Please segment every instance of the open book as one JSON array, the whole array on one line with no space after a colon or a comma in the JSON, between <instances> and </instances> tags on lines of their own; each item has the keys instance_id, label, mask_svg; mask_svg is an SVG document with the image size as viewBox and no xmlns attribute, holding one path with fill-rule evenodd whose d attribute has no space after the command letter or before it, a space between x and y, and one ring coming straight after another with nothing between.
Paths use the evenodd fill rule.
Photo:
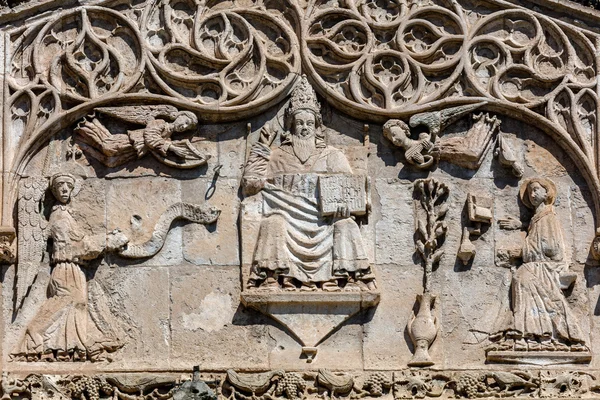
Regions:
<instances>
[{"instance_id":1,"label":"open book","mask_svg":"<svg viewBox=\"0 0 600 400\"><path fill-rule=\"evenodd\" d=\"M331 215L335 213L339 206L347 206L351 214L356 215L364 215L367 211L367 182L365 176L345 175L341 175L320 176L318 184L320 203L320 211L323 216Z\"/></svg>"}]
</instances>

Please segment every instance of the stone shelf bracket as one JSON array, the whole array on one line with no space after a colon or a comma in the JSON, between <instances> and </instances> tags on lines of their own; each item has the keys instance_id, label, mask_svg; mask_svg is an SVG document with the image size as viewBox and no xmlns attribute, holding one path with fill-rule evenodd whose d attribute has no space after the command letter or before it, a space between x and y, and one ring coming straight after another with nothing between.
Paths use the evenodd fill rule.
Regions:
<instances>
[{"instance_id":1,"label":"stone shelf bracket","mask_svg":"<svg viewBox=\"0 0 600 400\"><path fill-rule=\"evenodd\" d=\"M381 295L377 292L343 292L323 293L319 292L303 293L269 292L251 291L242 293L241 300L244 306L252 308L276 320L293 333L298 341L302 346L302 352L301 357L305 357L307 362L311 364L317 353L317 347L327 336L351 317L361 311L376 306L379 302Z\"/></svg>"}]
</instances>

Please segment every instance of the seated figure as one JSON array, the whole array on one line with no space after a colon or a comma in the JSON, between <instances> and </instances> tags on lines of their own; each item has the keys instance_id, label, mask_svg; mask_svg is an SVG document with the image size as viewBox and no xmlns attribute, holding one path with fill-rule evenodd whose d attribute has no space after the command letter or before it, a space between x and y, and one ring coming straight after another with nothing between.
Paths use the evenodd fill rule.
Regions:
<instances>
[{"instance_id":1,"label":"seated figure","mask_svg":"<svg viewBox=\"0 0 600 400\"><path fill-rule=\"evenodd\" d=\"M556 196L556 188L553 182L545 178L534 178L525 182L521 188L521 199L526 206L534 210L534 214L529 224L526 238L521 249L500 250L498 255L501 260L509 260L513 258L522 258L523 264L517 268L513 275L512 284L512 323L503 327L490 338L493 343L489 350L540 351L588 351L581 331L562 290L574 282L576 275L568 272L569 266L565 258L565 247L562 228L553 206ZM524 226L516 217L498 221L502 229L518 229Z\"/></svg>"},{"instance_id":2,"label":"seated figure","mask_svg":"<svg viewBox=\"0 0 600 400\"><path fill-rule=\"evenodd\" d=\"M315 93L304 76L293 93L285 118L291 132L284 135L278 148L270 149L276 135L267 128L263 128L259 141L253 145L245 170L243 183L245 195L250 196L260 193L262 197L262 215L248 283L250 288L301 290L366 290L375 288L375 281L364 248L359 228L352 216L366 212L366 200L358 209L354 200L365 193L366 178L355 175L344 153L336 148L325 144L321 126L320 106ZM346 187L336 187L335 182L354 184L357 195L353 198L353 191ZM335 178L333 185L326 179Z\"/></svg>"}]
</instances>

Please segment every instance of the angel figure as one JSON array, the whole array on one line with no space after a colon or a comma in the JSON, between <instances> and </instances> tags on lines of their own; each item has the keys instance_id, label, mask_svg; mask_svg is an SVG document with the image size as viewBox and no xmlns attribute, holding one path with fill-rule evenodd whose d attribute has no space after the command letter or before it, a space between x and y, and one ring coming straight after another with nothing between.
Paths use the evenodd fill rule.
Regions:
<instances>
[{"instance_id":1,"label":"angel figure","mask_svg":"<svg viewBox=\"0 0 600 400\"><path fill-rule=\"evenodd\" d=\"M187 111L180 111L172 105L141 105L139 106L107 107L95 108L96 112L145 127L141 129L130 130L125 134L112 134L93 114L81 121L74 131L82 143L82 149L108 167L117 167L135 159L139 159L150 153L160 162L171 167L186 169L193 168L205 164L210 157L202 154L195 148L189 140L171 140L173 134L185 132L197 128L198 120L194 113Z\"/></svg>"},{"instance_id":2,"label":"angel figure","mask_svg":"<svg viewBox=\"0 0 600 400\"><path fill-rule=\"evenodd\" d=\"M482 102L476 104L453 107L438 111L416 114L411 117L408 125L402 121L396 119L388 120L384 125L383 130L384 136L390 140L393 144L404 149L406 160L418 168L423 169L430 167L436 159L440 157L440 153L448 152L449 142L459 140L455 138L448 139L436 143L436 139L442 130L467 114L487 103ZM477 131L473 130L465 137L461 137L458 145L463 153L474 151L478 153L484 152L492 134L492 129L485 130L481 129ZM421 130L416 140L411 138L411 128ZM477 149L470 148L469 144L477 143ZM453 143L455 148L457 143Z\"/></svg>"},{"instance_id":3,"label":"angel figure","mask_svg":"<svg viewBox=\"0 0 600 400\"><path fill-rule=\"evenodd\" d=\"M41 251L50 242L50 256L51 276L47 291L47 298L27 327L24 337L19 346L13 354L14 359L28 361L44 360L49 361L98 361L108 352L113 352L124 345L113 332L105 317L88 305L88 286L84 269L89 261L97 258L107 251L121 251L129 241L118 229L107 234L90 235L86 233L72 214L71 201L80 183L73 175L65 173L57 173L50 179L50 188L56 200L56 204L52 207L47 225L40 221L28 225L39 233L33 233L24 228L23 233L33 241L32 246ZM41 221L42 217L33 206L42 199L46 188L38 184L24 185L18 209L26 213L20 220L35 220L35 213ZM19 262L17 282L17 296L23 296L32 284L37 272L41 264L41 254L36 265L29 253L23 252L23 263Z\"/></svg>"},{"instance_id":4,"label":"angel figure","mask_svg":"<svg viewBox=\"0 0 600 400\"><path fill-rule=\"evenodd\" d=\"M410 138L410 128L402 120L388 120L384 126L384 135L395 145L404 149L405 149L405 157L409 163L414 164L420 168L428 168L434 161L434 157L428 153L433 149L434 145L429 134L422 132L417 140Z\"/></svg>"}]
</instances>

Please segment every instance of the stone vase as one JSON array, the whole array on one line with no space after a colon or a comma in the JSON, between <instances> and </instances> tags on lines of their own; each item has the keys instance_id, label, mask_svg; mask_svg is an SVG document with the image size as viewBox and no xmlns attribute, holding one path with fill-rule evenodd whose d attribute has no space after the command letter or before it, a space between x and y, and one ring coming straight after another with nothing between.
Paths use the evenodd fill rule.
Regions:
<instances>
[{"instance_id":1,"label":"stone vase","mask_svg":"<svg viewBox=\"0 0 600 400\"><path fill-rule=\"evenodd\" d=\"M421 367L430 366L434 364L430 357L428 350L435 339L438 331L435 319L432 315L431 311L435 296L425 292L423 295L418 295L417 299L419 302L419 308L416 316L413 316L408 326L408 330L412 340L415 350L412 358L407 366Z\"/></svg>"}]
</instances>

